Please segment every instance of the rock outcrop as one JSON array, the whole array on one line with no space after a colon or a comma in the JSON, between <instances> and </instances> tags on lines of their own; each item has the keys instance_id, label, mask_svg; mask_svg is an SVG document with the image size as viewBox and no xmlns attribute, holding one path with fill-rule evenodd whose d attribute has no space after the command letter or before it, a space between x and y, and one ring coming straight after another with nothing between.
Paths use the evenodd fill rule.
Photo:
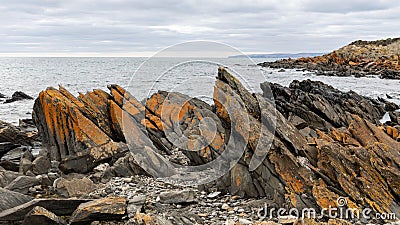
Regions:
<instances>
[{"instance_id":1,"label":"rock outcrop","mask_svg":"<svg viewBox=\"0 0 400 225\"><path fill-rule=\"evenodd\" d=\"M14 92L11 98L6 100L4 103L11 103L16 101L27 100L33 100L34 98L28 95L23 92L19 91Z\"/></svg>"},{"instance_id":2,"label":"rock outcrop","mask_svg":"<svg viewBox=\"0 0 400 225\"><path fill-rule=\"evenodd\" d=\"M48 149L50 159L60 161L62 170L72 172L72 171L84 173L89 171L102 162L115 160L128 152L127 146L122 142L123 138L120 128L116 127L118 123L112 120L121 115L116 115L115 111L120 109L111 95L101 90L96 90L84 94L80 94L78 98L75 97L65 89L60 86L59 90L52 88L47 89L39 94L39 98L35 101L33 118L43 139L43 145ZM116 87L110 87L112 93L118 93L120 97L124 95L119 94L117 85ZM117 99L117 101L123 101L123 99Z\"/></svg>"},{"instance_id":3,"label":"rock outcrop","mask_svg":"<svg viewBox=\"0 0 400 225\"><path fill-rule=\"evenodd\" d=\"M35 103L33 116L52 165L59 160L62 172L91 173L89 177L96 182L105 182L115 176L128 177L139 174L151 176L157 167L163 172L157 175L169 176L176 169L169 162L182 166L199 166L216 160L229 149L243 149L238 162L223 176L201 187L206 191L211 190L244 198L254 197L264 199L266 203L279 207L313 208L318 209L338 206L337 199L343 196L351 208L371 208L374 212L400 214L400 171L399 114L397 105L384 101L364 97L352 92L344 93L320 82L306 81L293 81L289 87L268 83L261 84L264 94L252 94L243 85L224 68L219 68L214 91L214 106L180 93L159 91L142 103L118 85L109 85L110 94L99 89L75 97L62 87L58 89L49 88L41 93ZM129 213L134 221L160 221L165 219L153 214L156 210L160 214L167 210L156 204L196 204L195 193L188 190L161 192L156 203L148 207L155 207L151 216L143 213ZM108 216L107 199L81 205L73 215L70 222L79 224ZM111 199L109 203L114 217L120 219L125 215L126 199ZM73 185L59 177L54 187L61 189L70 196L80 196L72 193ZM144 159L130 153L127 149L154 152ZM178 215L180 221L200 221L204 214L199 214L188 219ZM13 173L3 173L8 183L16 179ZM90 185L90 191L95 192L96 186L87 178L80 178ZM380 120L388 112L391 120L381 125ZM24 160L31 162L45 160L38 157ZM48 166L40 173L54 170L54 166ZM88 213L97 209L97 205L106 208L95 213ZM154 166L153 170L143 167L146 162ZM224 210L229 210L231 206L223 206Z\"/></svg>"},{"instance_id":4,"label":"rock outcrop","mask_svg":"<svg viewBox=\"0 0 400 225\"><path fill-rule=\"evenodd\" d=\"M298 59L285 59L272 62L265 62L260 64L261 66L274 68L299 69L303 69L312 71L316 71L319 75L342 76L364 76L369 74L378 75L382 78L393 79L400 79L399 48L400 42L400 38L389 39L384 40L372 41L355 41L350 44L332 52L321 56L300 58Z\"/></svg>"}]
</instances>

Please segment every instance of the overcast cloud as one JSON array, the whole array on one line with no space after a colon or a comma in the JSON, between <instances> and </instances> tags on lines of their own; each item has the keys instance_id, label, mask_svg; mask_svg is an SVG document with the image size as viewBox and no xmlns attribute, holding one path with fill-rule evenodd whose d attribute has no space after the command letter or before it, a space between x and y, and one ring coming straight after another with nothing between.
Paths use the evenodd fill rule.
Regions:
<instances>
[{"instance_id":1,"label":"overcast cloud","mask_svg":"<svg viewBox=\"0 0 400 225\"><path fill-rule=\"evenodd\" d=\"M209 0L197 1L171 0L160 1L150 0L92 0L70 0L66 1L44 0L16 0L4 1L0 0L0 54L17 53L43 54L48 53L70 54L83 53L118 54L140 52L155 52L167 46L189 40L209 40L223 42L238 48L245 52L327 52L357 39L370 40L400 36L400 1L378 0L372 1L330 0L326 1L316 0L278 0L264 1L260 0L246 1L231 0L227 1L213 1Z\"/></svg>"}]
</instances>

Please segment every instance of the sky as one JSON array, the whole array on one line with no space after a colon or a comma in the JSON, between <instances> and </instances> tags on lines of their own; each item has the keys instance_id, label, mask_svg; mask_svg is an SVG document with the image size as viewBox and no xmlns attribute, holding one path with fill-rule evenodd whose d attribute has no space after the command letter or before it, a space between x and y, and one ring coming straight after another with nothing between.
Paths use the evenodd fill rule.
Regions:
<instances>
[{"instance_id":1,"label":"sky","mask_svg":"<svg viewBox=\"0 0 400 225\"><path fill-rule=\"evenodd\" d=\"M169 46L188 41L199 40L215 41L227 44L247 53L287 53L310 52L328 52L356 40L373 40L392 37L400 37L400 1L386 0L325 0L254 0L248 1L228 0L205 0L201 1L171 0L158 1L152 0L69 0L65 1L53 0L0 0L0 56L148 56Z\"/></svg>"}]
</instances>

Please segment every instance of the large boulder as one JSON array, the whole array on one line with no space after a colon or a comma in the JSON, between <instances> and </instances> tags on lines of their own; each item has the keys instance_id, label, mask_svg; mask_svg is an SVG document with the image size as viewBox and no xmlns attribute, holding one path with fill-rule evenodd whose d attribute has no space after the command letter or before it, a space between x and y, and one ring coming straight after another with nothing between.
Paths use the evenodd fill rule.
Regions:
<instances>
[{"instance_id":1,"label":"large boulder","mask_svg":"<svg viewBox=\"0 0 400 225\"><path fill-rule=\"evenodd\" d=\"M272 106L268 99L271 95L263 97L253 94L254 99L250 101L242 96L238 89L241 85L237 80L232 84L227 83L225 76L232 76L223 69L220 69L216 85L219 91L214 93L217 115L223 120L228 121L227 112L222 106L233 99L244 102L244 105L253 105L256 100L260 107L260 116L250 112L250 131L243 130L234 122L229 129L236 129L239 134L249 134L249 143L243 159L223 178L216 182L219 187L235 194L255 196L270 196L277 203L288 203L296 207L318 207L325 208L337 206L336 199L341 196L349 196L348 200L349 204L354 204L361 208L367 206L378 212L392 212L398 215L400 210L397 183L400 177L399 156L400 144L375 125L384 112L384 105L371 99L365 98L353 93L343 94L318 82L306 81L302 83L294 83L289 89L272 87L272 92L277 100L278 109L275 113L270 110ZM266 142L265 137L273 138L273 142L263 161L255 170L250 171L251 160L258 152L257 146ZM290 114L301 118L314 134L298 132L300 128L304 129L304 125L296 127L290 123ZM271 114L275 115L276 128L274 133L270 131ZM296 109L303 108L303 112L314 112L302 118ZM291 98L300 100L290 102ZM244 106L239 110L247 110ZM312 121L325 121L319 123ZM294 106L289 104L300 104Z\"/></svg>"},{"instance_id":2,"label":"large boulder","mask_svg":"<svg viewBox=\"0 0 400 225\"><path fill-rule=\"evenodd\" d=\"M158 148L169 155L173 154L173 150L178 148L190 159L189 163L193 165L197 165L206 163L219 156L224 149L225 145L225 130L217 116L212 110L211 106L201 100L178 93L169 93L164 91L160 91L152 96L146 101L146 125L148 130L148 134Z\"/></svg>"},{"instance_id":3,"label":"large boulder","mask_svg":"<svg viewBox=\"0 0 400 225\"><path fill-rule=\"evenodd\" d=\"M100 163L118 158L126 153L128 150L127 146L122 142L123 136L118 135L121 131L115 131L111 119L113 117L110 113L112 101L112 96L101 90L95 90L86 94L80 94L78 99L61 86L58 90L53 88L49 88L45 91L41 92L35 102L33 118L42 137L43 144L49 151L49 155L51 160L61 161L61 168L66 172L88 172Z\"/></svg>"},{"instance_id":4,"label":"large boulder","mask_svg":"<svg viewBox=\"0 0 400 225\"><path fill-rule=\"evenodd\" d=\"M318 129L323 131L327 131L331 128L337 128L349 125L353 119L351 115L355 114L376 124L379 123L385 113L385 104L374 99L361 96L352 91L346 92L342 92L330 86L318 81L305 80L303 81L293 81L288 88L280 85L266 82L260 85L264 92L264 97L270 97L269 90L271 89L276 103L277 109L291 122L295 124L297 128L301 130L308 127L314 130Z\"/></svg>"},{"instance_id":5,"label":"large boulder","mask_svg":"<svg viewBox=\"0 0 400 225\"><path fill-rule=\"evenodd\" d=\"M73 177L73 176L69 178L59 178L54 182L53 186L58 194L63 197L80 197L85 195L97 189L99 186L93 183L89 178L85 177L79 177L81 176Z\"/></svg>"}]
</instances>

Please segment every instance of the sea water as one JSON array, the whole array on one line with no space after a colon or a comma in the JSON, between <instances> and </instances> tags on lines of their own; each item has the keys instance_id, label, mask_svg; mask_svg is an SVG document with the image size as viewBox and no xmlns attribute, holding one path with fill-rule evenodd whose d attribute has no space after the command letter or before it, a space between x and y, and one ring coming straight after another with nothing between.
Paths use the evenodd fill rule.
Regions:
<instances>
[{"instance_id":1,"label":"sea water","mask_svg":"<svg viewBox=\"0 0 400 225\"><path fill-rule=\"evenodd\" d=\"M75 95L94 89L100 89L107 90L106 85L111 84L118 84L126 88L136 97L140 100L149 96L157 90L178 91L193 97L197 97L209 102L212 97L213 87L219 64L223 65L236 72L241 79L252 92L260 92L259 84L265 81L276 83L287 86L294 80L303 80L308 79L321 81L343 91L348 91L352 90L362 95L374 98L380 97L400 104L400 80L387 80L372 76L360 78L350 77L338 77L318 76L310 72L295 70L287 70L281 71L277 69L261 68L255 64L259 62L270 61L274 59L258 59L254 62L248 59L238 58L212 58L208 59L176 58L154 58L150 60L146 58L80 57L54 57L50 58L40 57L5 57L0 59L0 93L10 97L16 91L22 91L36 98L40 92L50 86L55 87L62 85ZM17 124L19 119L31 117L34 100L27 100L6 104L0 98L0 120Z\"/></svg>"}]
</instances>

